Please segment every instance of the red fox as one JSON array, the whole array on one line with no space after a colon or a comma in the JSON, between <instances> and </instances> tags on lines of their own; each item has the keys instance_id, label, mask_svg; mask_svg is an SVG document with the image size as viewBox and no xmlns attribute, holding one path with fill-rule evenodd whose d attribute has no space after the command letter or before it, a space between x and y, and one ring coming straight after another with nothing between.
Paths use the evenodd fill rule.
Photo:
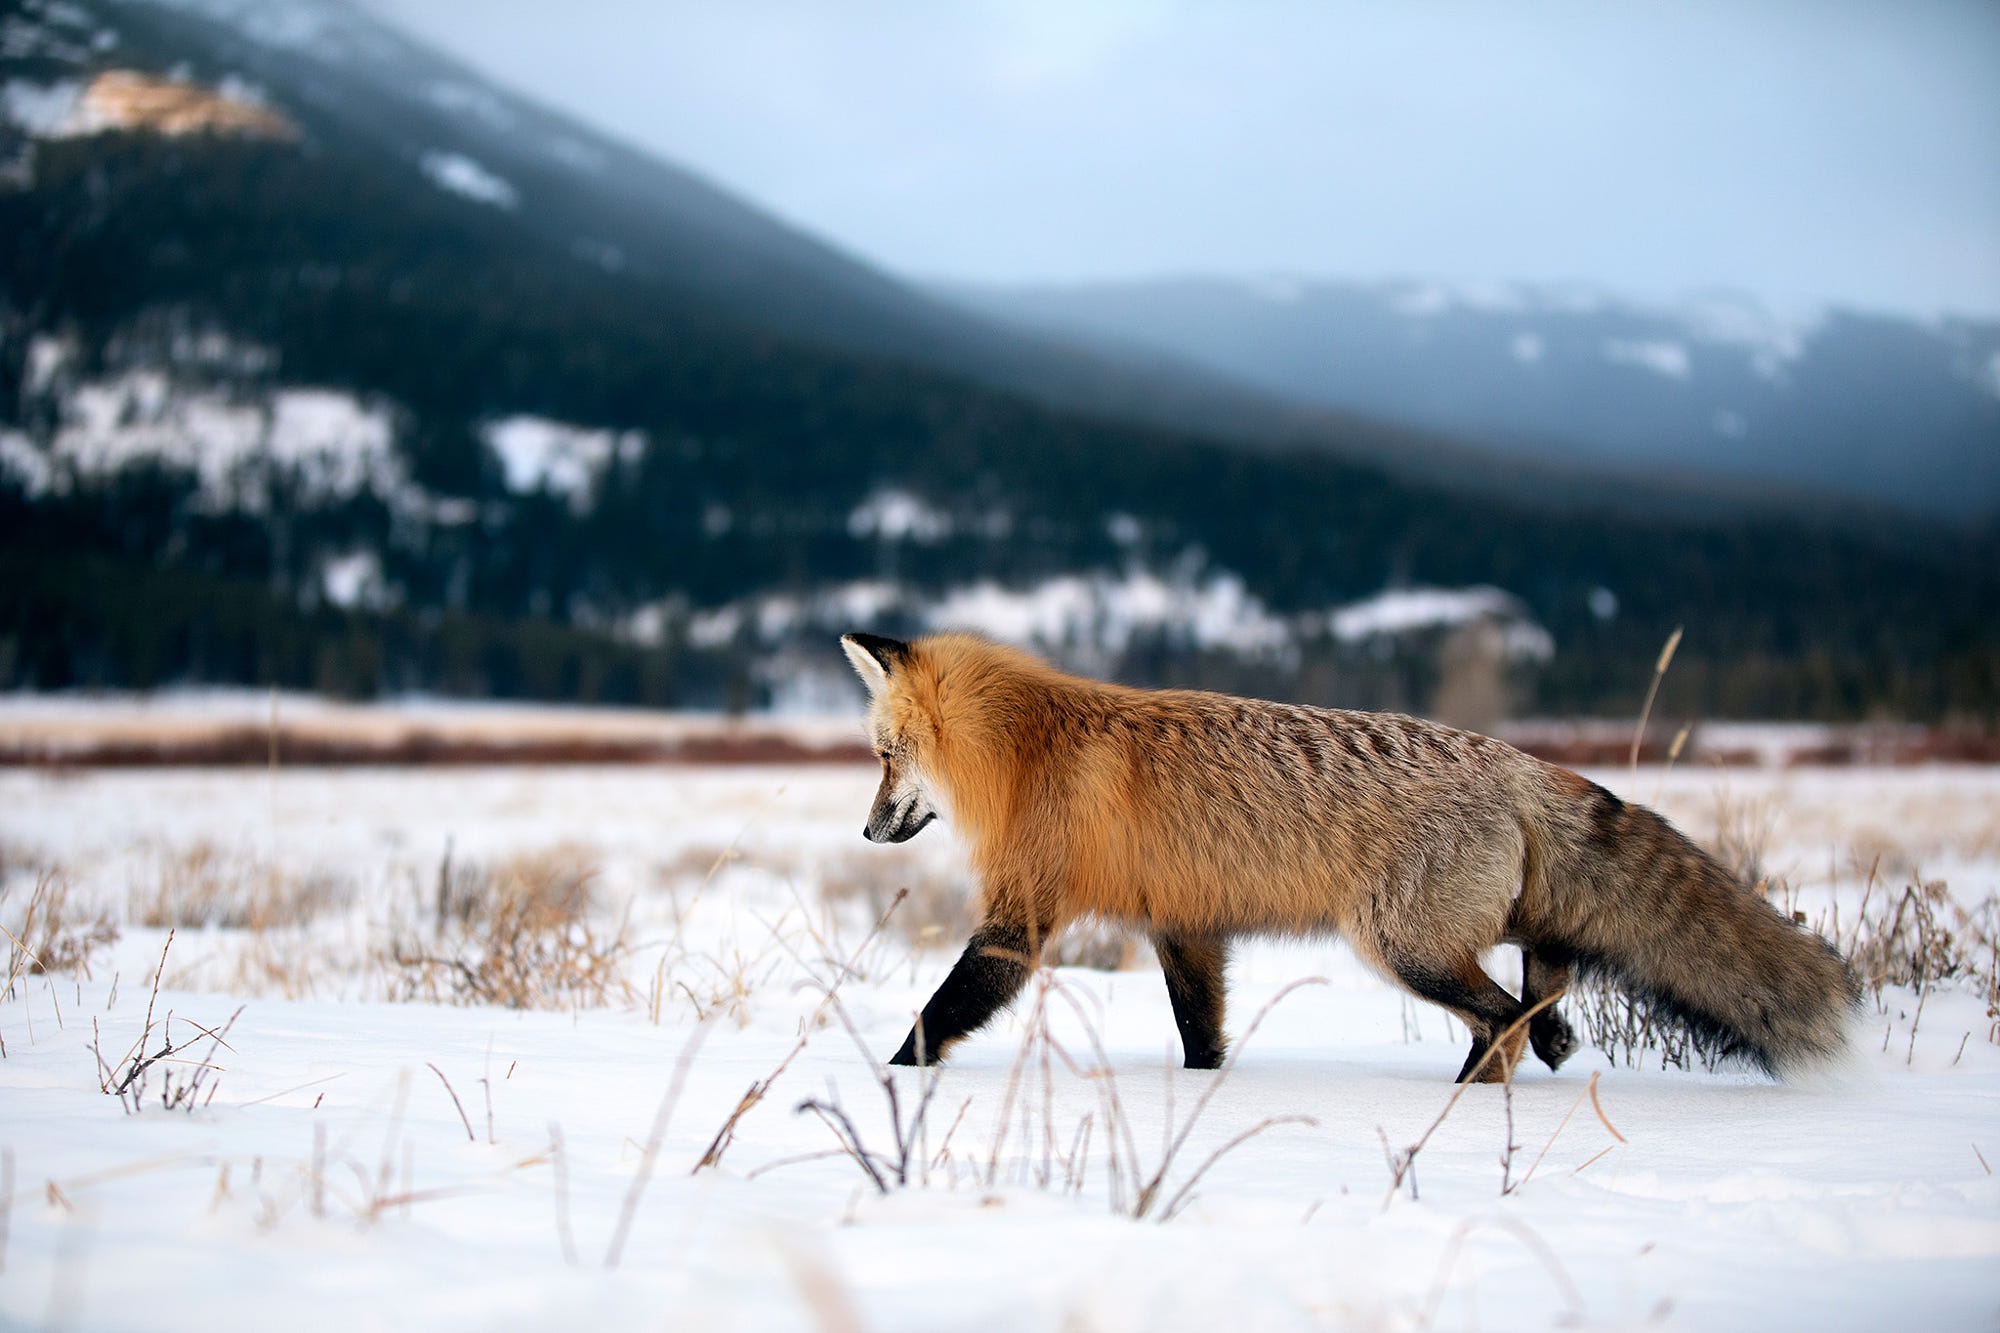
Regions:
<instances>
[{"instance_id":1,"label":"red fox","mask_svg":"<svg viewBox=\"0 0 2000 1333\"><path fill-rule=\"evenodd\" d=\"M907 642L855 633L840 642L871 696L867 723L883 776L863 833L874 842L903 842L941 816L965 839L980 887L982 922L891 1063L938 1061L1019 993L1042 942L1085 914L1148 931L1161 962L1187 1068L1219 1068L1224 1056L1224 973L1230 937L1242 934L1341 935L1376 969L1462 1019L1473 1039L1458 1079L1503 1080L1522 1054L1519 1032L1489 1059L1496 1037L1581 972L1615 980L1722 1050L1778 1076L1840 1055L1859 990L1837 951L1769 905L1656 813L1497 740L1398 715L1318 709L1184 690L1148 691L1072 677L1023 652L956 632ZM1552 1069L1577 1045L1553 1004L1533 1013L1524 1037ZM1518 1000L1484 974L1480 952L1504 942L1523 949L1524 980Z\"/></svg>"}]
</instances>

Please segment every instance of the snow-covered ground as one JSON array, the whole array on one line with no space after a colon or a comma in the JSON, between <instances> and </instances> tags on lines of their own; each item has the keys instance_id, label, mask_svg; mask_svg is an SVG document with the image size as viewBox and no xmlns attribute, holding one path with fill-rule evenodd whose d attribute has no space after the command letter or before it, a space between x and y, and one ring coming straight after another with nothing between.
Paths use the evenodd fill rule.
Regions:
<instances>
[{"instance_id":1,"label":"snow-covered ground","mask_svg":"<svg viewBox=\"0 0 2000 1333\"><path fill-rule=\"evenodd\" d=\"M74 975L20 974L0 1008L0 1324L163 1329L253 1325L910 1329L1007 1328L1994 1327L2000 1298L2000 1055L1982 988L1962 979L1869 1000L1852 1069L1819 1084L1778 1086L1745 1073L1620 1066L1587 1049L1557 1073L1526 1067L1514 1088L1452 1089L1463 1041L1437 1010L1405 1000L1333 944L1254 944L1232 966L1231 1024L1240 1060L1227 1075L1183 1071L1158 971L1053 971L1043 998L964 1046L938 1081L907 1183L880 1193L805 1099L840 1107L870 1151L896 1156L878 1070L955 952L962 862L945 830L887 849L861 841L873 770L826 767L0 772L0 926L21 933L33 899L65 886L72 937L101 914L121 931ZM1821 920L1940 878L1967 907L2000 890L2000 769L1595 772L1623 795L1654 799L1694 835L1752 848L1798 908ZM453 992L453 973L414 962L465 942L437 897L533 877L591 882L590 939L624 936L607 1000L536 1011L398 999ZM133 1115L102 1089L94 1044L116 1066L144 1031L152 1007L151 1053L169 1035L177 1052L147 1072L148 1101ZM737 1125L716 1169L692 1170L748 1089L777 1069L805 1045ZM201 1083L193 1110L159 1105L166 1074ZM897 886L913 897L872 944L868 924ZM1398 1189L1389 1164L1444 1116ZM906 1124L927 1080L898 1070L894 1082ZM1144 1221L1127 1216L1163 1159L1169 1164ZM195 1039L240 1011L223 1048ZM853 963L835 1012L819 990Z\"/></svg>"}]
</instances>

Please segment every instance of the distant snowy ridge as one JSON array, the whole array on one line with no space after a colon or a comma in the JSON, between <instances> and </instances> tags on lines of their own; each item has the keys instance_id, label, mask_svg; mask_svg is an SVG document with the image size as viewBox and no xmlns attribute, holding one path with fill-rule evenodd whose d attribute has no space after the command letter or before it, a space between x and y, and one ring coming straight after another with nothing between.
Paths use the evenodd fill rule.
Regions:
<instances>
[{"instance_id":1,"label":"distant snowy ridge","mask_svg":"<svg viewBox=\"0 0 2000 1333\"><path fill-rule=\"evenodd\" d=\"M1274 613L1249 592L1239 575L1186 562L1164 573L1134 563L1118 574L1100 571L1056 576L1028 586L1009 588L989 580L928 592L884 579L838 584L810 594L767 593L701 611L673 601L652 604L615 622L620 634L656 645L677 631L698 649L742 645L769 651L824 641L855 629L969 630L1057 658L1078 669L1104 673L1137 644L1152 638L1173 649L1225 655L1245 662L1294 665L1302 647L1320 641L1356 650L1478 623L1496 627L1504 659L1516 664L1546 663L1555 653L1554 639L1513 595L1493 587L1388 589L1356 603L1289 615Z\"/></svg>"},{"instance_id":2,"label":"distant snowy ridge","mask_svg":"<svg viewBox=\"0 0 2000 1333\"><path fill-rule=\"evenodd\" d=\"M1663 475L1731 497L1823 508L1828 500L1979 519L2000 507L2000 321L1938 315L1921 317L1807 304L1778 307L1741 292L1707 291L1662 300L1621 296L1579 285L1266 279L1195 278L1016 288L952 288L948 293L977 310L1082 341L1110 354L1142 348L1308 404L1426 430L1474 446L1516 478L1512 461L1609 469L1602 482L1626 494L1629 479ZM1463 468L1446 458L1437 474L1459 480ZM1409 456L1384 454L1390 466L1410 466Z\"/></svg>"}]
</instances>

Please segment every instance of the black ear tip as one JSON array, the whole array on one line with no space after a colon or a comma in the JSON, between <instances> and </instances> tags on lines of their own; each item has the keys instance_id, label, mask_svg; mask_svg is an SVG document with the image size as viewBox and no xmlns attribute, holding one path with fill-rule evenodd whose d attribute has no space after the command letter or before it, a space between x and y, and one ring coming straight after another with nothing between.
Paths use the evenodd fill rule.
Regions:
<instances>
[{"instance_id":1,"label":"black ear tip","mask_svg":"<svg viewBox=\"0 0 2000 1333\"><path fill-rule=\"evenodd\" d=\"M906 642L884 636L861 632L855 632L842 635L842 642L866 652L886 669L891 668L909 657L912 648Z\"/></svg>"}]
</instances>

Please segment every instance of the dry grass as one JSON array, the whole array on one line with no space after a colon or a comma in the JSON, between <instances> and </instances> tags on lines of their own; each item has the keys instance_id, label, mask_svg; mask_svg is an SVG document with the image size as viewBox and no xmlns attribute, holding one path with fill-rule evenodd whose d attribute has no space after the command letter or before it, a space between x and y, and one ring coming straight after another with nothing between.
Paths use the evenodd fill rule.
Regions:
<instances>
[{"instance_id":1,"label":"dry grass","mask_svg":"<svg viewBox=\"0 0 2000 1333\"><path fill-rule=\"evenodd\" d=\"M70 881L57 870L45 870L39 874L16 924L4 926L9 952L4 974L6 984L0 994L10 993L15 979L24 974L79 974L89 980L91 957L97 950L117 942L121 931L109 912L88 909L72 903ZM0 886L0 908L6 907L7 889Z\"/></svg>"},{"instance_id":2,"label":"dry grass","mask_svg":"<svg viewBox=\"0 0 2000 1333\"><path fill-rule=\"evenodd\" d=\"M892 848L870 848L839 855L822 868L819 879L821 900L834 904L860 903L876 918L899 892L909 895L892 920L892 928L914 950L954 950L960 948L976 927L976 887L963 874L940 870L914 853ZM1052 966L1114 971L1146 967L1153 961L1149 944L1112 923L1087 918L1074 923L1046 944L1042 961Z\"/></svg>"},{"instance_id":3,"label":"dry grass","mask_svg":"<svg viewBox=\"0 0 2000 1333\"><path fill-rule=\"evenodd\" d=\"M208 1105L216 1093L221 1067L215 1063L218 1050L228 1049L226 1036L243 1010L241 1005L219 1028L181 1018L182 1032L178 1047L174 1039L175 1016L170 1009L156 1028L155 1017L160 985L174 937L171 929L154 972L143 1029L133 1043L116 1060L107 1056L95 1017L92 1022L93 1040L90 1048L97 1064L101 1092L117 1097L127 1114L138 1114L149 1101L156 1099L162 1109L189 1112Z\"/></svg>"},{"instance_id":4,"label":"dry grass","mask_svg":"<svg viewBox=\"0 0 2000 1333\"><path fill-rule=\"evenodd\" d=\"M391 976L391 998L457 1004L491 1004L520 1009L569 1009L600 1006L635 998L622 970L629 948L623 924L608 932L589 918L597 863L586 851L564 846L511 858L490 870L475 864L453 865L448 855L439 872L428 936L412 931L392 943L383 958Z\"/></svg>"},{"instance_id":5,"label":"dry grass","mask_svg":"<svg viewBox=\"0 0 2000 1333\"><path fill-rule=\"evenodd\" d=\"M1713 834L1706 849L1776 908L1837 946L1879 1011L1886 1011L1885 987L1907 987L1917 992L1919 1022L1923 1003L1933 986L1947 981L1970 986L1988 1002L1990 1039L2000 1044L2000 900L1991 895L1970 911L1956 902L1943 880L1924 880L1915 873L1916 856L1872 833L1851 853L1848 864L1866 868L1859 907L1844 920L1836 902L1812 916L1800 909L1801 888L1784 875L1769 872L1764 864L1777 813L1773 799L1736 800L1724 792L1716 797ZM1599 980L1574 985L1565 1006L1585 1041L1630 1068L1657 1056L1662 1068L1713 1070L1722 1058L1721 1050L1660 1016L1652 1007Z\"/></svg>"},{"instance_id":6,"label":"dry grass","mask_svg":"<svg viewBox=\"0 0 2000 1333\"><path fill-rule=\"evenodd\" d=\"M974 915L975 887L963 875L942 871L916 853L894 848L869 848L838 855L821 868L818 881L822 900L834 904L861 903L871 919L879 919L900 891L908 894L890 921L890 929L914 949L956 949L977 926Z\"/></svg>"},{"instance_id":7,"label":"dry grass","mask_svg":"<svg viewBox=\"0 0 2000 1333\"><path fill-rule=\"evenodd\" d=\"M1194 1199L1197 1185L1223 1157L1267 1130L1284 1125L1317 1126L1311 1116L1271 1115L1228 1139L1190 1170L1182 1164L1194 1129L1270 1011L1293 991L1325 981L1311 977L1283 987L1260 1009L1183 1118L1174 1111L1170 1068L1160 1158L1147 1167L1087 1001L1053 969L1040 965L1031 980L1022 1036L1004 1086L986 1156L953 1153L952 1142L972 1103L966 1099L933 1151L931 1115L943 1070L936 1064L903 1076L878 1064L834 993L826 998L870 1069L884 1098L890 1137L887 1147L871 1146L831 1087L826 1098L807 1098L794 1111L813 1114L828 1128L838 1145L831 1155L848 1157L880 1195L909 1186L928 1187L940 1176L953 1188L963 1175L984 1190L1015 1184L1064 1195L1081 1195L1097 1157L1112 1212L1137 1220L1170 1221ZM1069 1123L1058 1114L1059 1085L1077 1080L1094 1092L1097 1106ZM1082 1030L1085 1049L1071 1050L1053 1031L1052 1018L1058 1006L1072 1014ZM765 1164L753 1174L830 1154L810 1154ZM904 1107L904 1077L917 1079L913 1104Z\"/></svg>"},{"instance_id":8,"label":"dry grass","mask_svg":"<svg viewBox=\"0 0 2000 1333\"><path fill-rule=\"evenodd\" d=\"M128 919L139 925L157 928L211 927L257 931L304 924L347 904L352 886L327 872L292 873L248 855L233 855L205 840L186 847L159 850L152 879L128 895Z\"/></svg>"}]
</instances>

